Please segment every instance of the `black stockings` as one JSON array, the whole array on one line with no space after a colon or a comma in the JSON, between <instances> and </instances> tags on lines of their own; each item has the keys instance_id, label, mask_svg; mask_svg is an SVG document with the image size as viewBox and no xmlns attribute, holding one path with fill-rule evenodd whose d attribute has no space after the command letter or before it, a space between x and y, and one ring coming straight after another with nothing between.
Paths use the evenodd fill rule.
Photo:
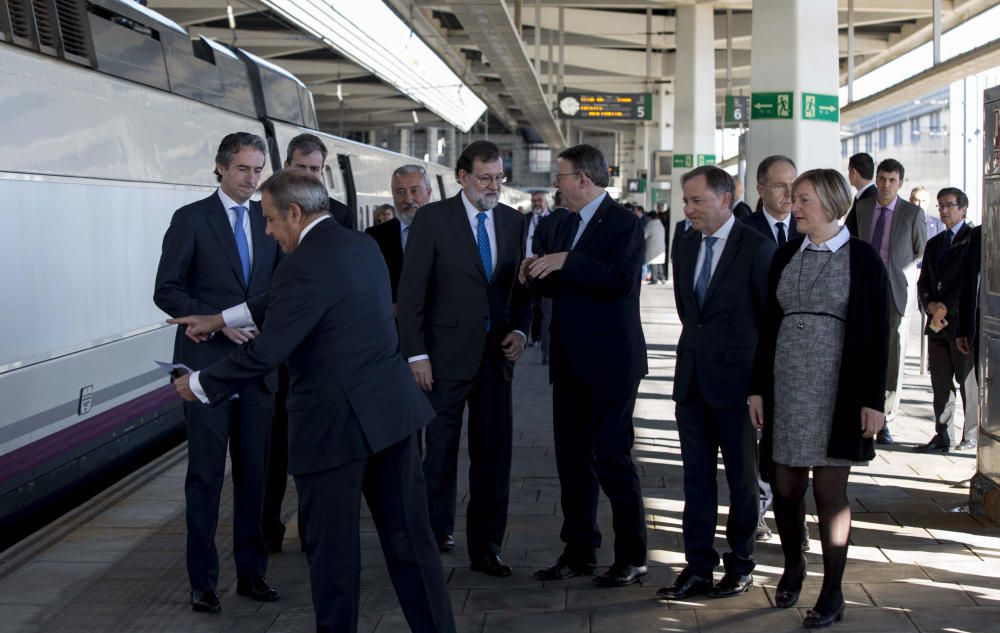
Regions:
<instances>
[{"instance_id":1,"label":"black stockings","mask_svg":"<svg viewBox=\"0 0 1000 633\"><path fill-rule=\"evenodd\" d=\"M841 585L846 563L851 521L850 507L846 492L850 466L813 467L813 488L818 517L823 556L824 576L821 591L814 609L823 613L833 611L843 600ZM774 511L785 563L780 590L797 590L796 584L801 576L805 560L801 547L805 512L804 497L809 478L809 468L777 464L772 486L774 497Z\"/></svg>"}]
</instances>

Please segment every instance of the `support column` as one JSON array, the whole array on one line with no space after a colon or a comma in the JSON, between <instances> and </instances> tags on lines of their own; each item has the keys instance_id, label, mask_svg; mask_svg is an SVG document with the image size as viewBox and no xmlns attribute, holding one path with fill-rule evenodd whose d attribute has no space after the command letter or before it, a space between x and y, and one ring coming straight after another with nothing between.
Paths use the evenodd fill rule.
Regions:
<instances>
[{"instance_id":1,"label":"support column","mask_svg":"<svg viewBox=\"0 0 1000 633\"><path fill-rule=\"evenodd\" d=\"M799 173L815 168L837 168L841 166L839 126L838 0L758 0L753 3L752 25L753 39L751 55L751 114L747 168L749 183L754 183L757 166L762 159L772 154L785 154L796 162ZM755 187L747 187L747 201L752 207L758 197Z\"/></svg>"},{"instance_id":2,"label":"support column","mask_svg":"<svg viewBox=\"0 0 1000 633\"><path fill-rule=\"evenodd\" d=\"M674 158L671 181L671 227L683 217L683 193L681 185L682 176L701 163L715 163L715 67L713 6L708 3L689 6L678 6L676 13L676 39L677 45L675 78L673 139L674 145Z\"/></svg>"},{"instance_id":3,"label":"support column","mask_svg":"<svg viewBox=\"0 0 1000 633\"><path fill-rule=\"evenodd\" d=\"M412 155L411 128L407 127L401 127L399 130L399 153L406 155Z\"/></svg>"}]
</instances>

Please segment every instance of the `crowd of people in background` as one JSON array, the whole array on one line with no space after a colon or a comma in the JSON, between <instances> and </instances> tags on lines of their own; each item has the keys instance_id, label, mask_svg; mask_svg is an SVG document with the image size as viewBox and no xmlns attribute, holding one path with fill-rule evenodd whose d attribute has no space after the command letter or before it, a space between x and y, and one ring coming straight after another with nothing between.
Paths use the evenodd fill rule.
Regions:
<instances>
[{"instance_id":1,"label":"crowd of people in background","mask_svg":"<svg viewBox=\"0 0 1000 633\"><path fill-rule=\"evenodd\" d=\"M355 630L360 596L359 507L362 495L369 506L403 612L412 631L455 631L440 555L456 549L459 438L466 423L470 461L465 543L471 570L503 579L514 572L503 559L513 446L512 375L527 346L538 345L551 382L555 459L560 485L562 554L533 576L551 582L595 574L603 536L596 516L601 491L612 505L614 563L593 578L601 588L632 585L647 575L646 522L641 483L632 458L634 405L649 364L638 304L642 283L666 284L669 271L681 327L672 389L684 472L683 571L656 595L662 600L737 596L753 588L755 542L773 537L763 515L772 504L785 563L774 606L795 606L802 589L809 538L804 500L811 474L823 554L824 582L803 626L822 628L844 617L843 579L852 522L846 487L851 469L874 458L875 445L894 443L888 427L898 413L910 313L918 308L925 317L936 432L917 452L963 450L976 446L974 349L980 231L965 221L969 198L952 186L936 193L939 222L928 221L929 192L917 186L902 200L905 167L895 160L852 155L846 178L833 168L799 172L792 157L777 155L761 160L755 175L757 210L743 202L742 184L717 166L701 166L682 175L684 219L673 225L662 202L653 211L611 199L607 159L589 144L560 152L552 206L545 191L531 193L531 209L521 213L499 201L505 177L501 150L489 141L475 141L462 150L454 172L462 190L451 198L433 201L430 179L421 165L400 165L391 176L392 203L377 207L365 236L355 230L356 213L328 195L320 179L328 150L318 137L306 133L290 141L285 167L260 184L268 146L252 133L226 135L215 160L218 191L177 211L164 239L154 299L178 326L174 358L196 370L174 379L188 419L187 564L194 611L218 612L219 557L214 546L227 445L233 458L236 593L258 601L278 601L280 593L265 580L268 554L281 551L284 537L280 508L288 474L293 474L300 499L299 542L307 554L318 632ZM717 456L721 452L728 486L727 551L717 551ZM954 429L956 384L967 409L965 426Z\"/></svg>"}]
</instances>

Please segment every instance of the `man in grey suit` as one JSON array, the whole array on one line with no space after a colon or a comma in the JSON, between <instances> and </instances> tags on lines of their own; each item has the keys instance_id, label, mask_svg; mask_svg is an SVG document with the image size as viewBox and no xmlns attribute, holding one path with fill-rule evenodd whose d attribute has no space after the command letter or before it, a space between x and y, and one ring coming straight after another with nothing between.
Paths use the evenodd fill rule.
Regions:
<instances>
[{"instance_id":1,"label":"man in grey suit","mask_svg":"<svg viewBox=\"0 0 1000 633\"><path fill-rule=\"evenodd\" d=\"M853 235L869 242L879 252L888 272L890 291L890 350L886 384L886 417L887 423L895 417L898 407L905 357L910 314L915 303L917 263L922 257L927 238L927 226L923 210L899 197L898 192L903 183L905 170L897 160L889 158L879 163L876 173L877 194L874 198L858 199L856 205L856 226L849 226ZM876 441L883 445L893 443L887 424L879 434Z\"/></svg>"}]
</instances>

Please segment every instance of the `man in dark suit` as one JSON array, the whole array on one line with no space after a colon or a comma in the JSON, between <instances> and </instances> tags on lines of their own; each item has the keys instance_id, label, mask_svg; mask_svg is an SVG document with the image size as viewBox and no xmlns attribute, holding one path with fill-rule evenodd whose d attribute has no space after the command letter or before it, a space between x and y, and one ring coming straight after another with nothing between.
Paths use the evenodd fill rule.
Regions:
<instances>
[{"instance_id":1,"label":"man in dark suit","mask_svg":"<svg viewBox=\"0 0 1000 633\"><path fill-rule=\"evenodd\" d=\"M683 538L687 565L672 586L659 589L657 596L675 601L702 594L723 597L737 595L752 588L754 534L758 523L758 494L754 431L749 418L747 403L749 383L760 324L764 316L768 272L776 244L734 218L729 210L733 187L730 175L715 166L703 166L686 173L682 180L686 215L694 230L681 240L674 254L676 304L683 327L679 342L673 392L684 472ZM730 550L723 557L725 575L713 587L713 571L720 559L714 547L717 513L717 455L721 448L730 495L726 535Z\"/></svg>"},{"instance_id":2,"label":"man in dark suit","mask_svg":"<svg viewBox=\"0 0 1000 633\"><path fill-rule=\"evenodd\" d=\"M734 181L735 188L732 213L738 220L745 221L751 215L752 211L744 200L744 188L742 179L736 178Z\"/></svg>"},{"instance_id":3,"label":"man in dark suit","mask_svg":"<svg viewBox=\"0 0 1000 633\"><path fill-rule=\"evenodd\" d=\"M275 276L271 292L217 314L171 320L188 326L188 335L196 339L225 325L260 324L261 333L254 341L202 371L176 379L177 390L188 401L198 400L217 406L282 363L288 363L291 385L288 402L290 469L295 478L306 536L316 628L319 633L356 632L360 592L359 508L363 493L376 525L386 564L411 631L453 633L455 627L441 564L429 523L414 433L434 417L399 354L386 270L372 241L329 220L327 192L319 181L287 168L262 183L262 201L269 232L287 255Z\"/></svg>"},{"instance_id":4,"label":"man in dark suit","mask_svg":"<svg viewBox=\"0 0 1000 633\"><path fill-rule=\"evenodd\" d=\"M418 165L409 164L396 168L391 177L391 189L398 218L367 228L366 232L374 238L382 254L389 272L393 304L397 303L398 287L410 228L417 211L430 201L432 191L430 181L425 169Z\"/></svg>"},{"instance_id":5,"label":"man in dark suit","mask_svg":"<svg viewBox=\"0 0 1000 633\"><path fill-rule=\"evenodd\" d=\"M269 551L275 553L282 551L285 526L281 519L281 507L287 485L288 470L287 457L287 438L288 414L285 404L288 392L287 368L280 367L278 371L279 383L275 405L275 411L271 435L271 444L265 491L262 528ZM302 170L322 183L324 167L328 152L324 143L315 134L305 133L296 136L289 142L286 153L285 167ZM355 214L346 205L331 197L329 201L330 212L338 223L352 231L355 227ZM300 524L299 535L301 543L304 536Z\"/></svg>"},{"instance_id":6,"label":"man in dark suit","mask_svg":"<svg viewBox=\"0 0 1000 633\"><path fill-rule=\"evenodd\" d=\"M797 176L795 163L791 158L781 155L773 155L762 160L758 166L756 177L758 193L762 202L762 208L744 219L745 223L760 232L780 247L788 241L799 237L794 220L791 216L792 194L792 186Z\"/></svg>"},{"instance_id":7,"label":"man in dark suit","mask_svg":"<svg viewBox=\"0 0 1000 633\"><path fill-rule=\"evenodd\" d=\"M879 433L875 442L884 445L893 443L888 423L893 420L898 411L912 308L916 302L917 263L923 255L927 227L923 210L900 198L898 192L904 180L905 168L895 159L889 158L880 162L876 174L876 196L857 200L853 216L855 225L848 227L854 236L869 242L879 252L888 272L890 295L890 351L887 371L885 411L887 423Z\"/></svg>"},{"instance_id":8,"label":"man in dark suit","mask_svg":"<svg viewBox=\"0 0 1000 633\"><path fill-rule=\"evenodd\" d=\"M978 422L978 389L972 368L973 358L956 347L956 336L963 316L960 310L960 297L966 274L966 259L970 250L972 230L965 221L969 199L961 189L949 187L941 190L937 197L939 214L946 230L927 241L917 285L918 296L922 309L929 315L926 330L929 367L934 398L935 436L926 444L915 447L916 452L948 451L953 447L952 440L957 440L957 449L967 449L976 446L976 426ZM966 415L964 428L959 438L951 434L955 405L955 382L957 382Z\"/></svg>"},{"instance_id":9,"label":"man in dark suit","mask_svg":"<svg viewBox=\"0 0 1000 633\"><path fill-rule=\"evenodd\" d=\"M844 223L853 236L857 236L857 216L855 212L859 201L875 198L877 194L877 189L873 180L875 173L875 164L873 158L868 153L859 153L850 157L848 168L848 181L856 190L855 197Z\"/></svg>"},{"instance_id":10,"label":"man in dark suit","mask_svg":"<svg viewBox=\"0 0 1000 633\"><path fill-rule=\"evenodd\" d=\"M675 224L671 241L671 245L669 250L670 258L670 262L673 278L676 284L676 272L673 255L677 250L680 240L691 231L691 222L686 218L679 221Z\"/></svg>"},{"instance_id":11,"label":"man in dark suit","mask_svg":"<svg viewBox=\"0 0 1000 633\"><path fill-rule=\"evenodd\" d=\"M264 582L268 554L261 528L262 509L273 406L274 375L266 374L235 392L239 397L212 409L194 401L184 405L187 422L188 462L185 484L187 539L187 567L191 590L191 602L193 610L215 612L221 608L216 592L220 564L214 540L226 465L227 443L230 449L234 487L234 555L238 578L237 593L262 601L278 600L278 592ZM265 222L259 202L251 201L264 166L267 149L264 139L249 133L231 133L222 140L214 163L219 189L208 197L177 210L164 237L153 297L157 307L173 317L197 313L212 313L268 290L278 258L277 245L265 233ZM175 341L174 361L198 370L222 358L253 337L253 330L225 329L225 336L216 336L203 345L194 345L179 327Z\"/></svg>"},{"instance_id":12,"label":"man in dark suit","mask_svg":"<svg viewBox=\"0 0 1000 633\"><path fill-rule=\"evenodd\" d=\"M541 580L559 580L593 573L602 536L597 524L598 493L602 488L612 504L615 562L594 582L610 587L631 585L647 574L645 517L640 482L631 456L634 434L632 415L640 381L647 372L646 351L639 310L639 296L645 245L640 220L605 193L609 181L607 162L599 150L589 145L577 145L559 153L556 184L570 213L561 218L555 230L558 251L524 260L520 274L553 299L552 343L550 376L553 392L553 430L564 520L560 535L566 547L555 563L534 573Z\"/></svg>"},{"instance_id":13,"label":"man in dark suit","mask_svg":"<svg viewBox=\"0 0 1000 633\"><path fill-rule=\"evenodd\" d=\"M314 176L319 182L323 182L323 171L328 155L328 149L319 137L308 132L295 137L290 141L286 152L285 167L301 169ZM334 198L330 197L329 202L331 215L342 226L352 230L356 229L356 219L354 211L344 204Z\"/></svg>"},{"instance_id":14,"label":"man in dark suit","mask_svg":"<svg viewBox=\"0 0 1000 633\"><path fill-rule=\"evenodd\" d=\"M512 569L501 560L500 551L507 520L512 450L512 366L522 355L531 318L527 292L517 281L517 269L524 255L526 234L524 216L499 201L500 188L505 179L501 153L494 143L477 140L463 150L455 172L463 190L453 198L427 204L413 221L398 291L398 319L401 349L419 386L426 391L437 416L426 430L424 468L432 526L442 551L452 550L457 497L457 463L464 408L469 407L468 445L470 458L467 537L472 569L496 576L509 576Z\"/></svg>"},{"instance_id":15,"label":"man in dark suit","mask_svg":"<svg viewBox=\"0 0 1000 633\"><path fill-rule=\"evenodd\" d=\"M970 239L963 278L962 289L960 295L959 321L956 340L956 347L965 354L973 354L973 365L978 384L980 379L979 368L979 349L978 334L980 327L979 300L981 264L981 241L982 225L974 227L971 231Z\"/></svg>"}]
</instances>

